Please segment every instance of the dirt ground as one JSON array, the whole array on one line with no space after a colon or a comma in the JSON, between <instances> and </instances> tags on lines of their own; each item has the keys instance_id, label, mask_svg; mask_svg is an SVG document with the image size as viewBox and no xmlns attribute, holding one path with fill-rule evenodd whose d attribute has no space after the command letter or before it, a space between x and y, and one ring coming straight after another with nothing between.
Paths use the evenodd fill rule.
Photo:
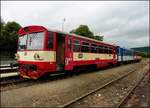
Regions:
<instances>
[{"instance_id":1,"label":"dirt ground","mask_svg":"<svg viewBox=\"0 0 150 108\"><path fill-rule=\"evenodd\" d=\"M55 107L64 104L69 101L83 94L84 93L88 92L107 82L119 76L120 76L126 72L127 72L132 69L137 68L135 69L141 68L142 64L143 65L145 64L141 62L142 63L130 64L105 70L94 72L83 74L78 75L80 76L74 76L69 78L57 80L56 81L48 82L31 86L18 88L19 89L14 89L6 91L1 92L1 107L46 107Z\"/></svg>"}]
</instances>

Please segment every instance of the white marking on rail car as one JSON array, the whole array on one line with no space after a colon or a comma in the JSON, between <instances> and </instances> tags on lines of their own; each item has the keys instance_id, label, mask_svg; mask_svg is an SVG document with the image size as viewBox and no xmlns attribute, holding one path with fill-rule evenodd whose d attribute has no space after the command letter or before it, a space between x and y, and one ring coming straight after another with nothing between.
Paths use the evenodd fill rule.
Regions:
<instances>
[{"instance_id":1,"label":"white marking on rail car","mask_svg":"<svg viewBox=\"0 0 150 108\"><path fill-rule=\"evenodd\" d=\"M123 56L123 61L133 60L134 59L133 56Z\"/></svg>"},{"instance_id":2,"label":"white marking on rail car","mask_svg":"<svg viewBox=\"0 0 150 108\"><path fill-rule=\"evenodd\" d=\"M18 69L18 67L12 67L14 68L8 67L4 67L6 68L0 68L0 70L9 70L14 69Z\"/></svg>"},{"instance_id":3,"label":"white marking on rail car","mask_svg":"<svg viewBox=\"0 0 150 108\"><path fill-rule=\"evenodd\" d=\"M0 67L6 66L10 66L10 64L1 64Z\"/></svg>"},{"instance_id":4,"label":"white marking on rail car","mask_svg":"<svg viewBox=\"0 0 150 108\"><path fill-rule=\"evenodd\" d=\"M50 76L55 76L64 74L66 73L57 73L53 74L50 74Z\"/></svg>"},{"instance_id":5,"label":"white marking on rail car","mask_svg":"<svg viewBox=\"0 0 150 108\"><path fill-rule=\"evenodd\" d=\"M118 61L121 61L121 56L118 56Z\"/></svg>"},{"instance_id":6,"label":"white marking on rail car","mask_svg":"<svg viewBox=\"0 0 150 108\"><path fill-rule=\"evenodd\" d=\"M13 76L18 76L20 74L17 72L12 72L10 73L4 73L0 74L0 78L12 77Z\"/></svg>"}]
</instances>

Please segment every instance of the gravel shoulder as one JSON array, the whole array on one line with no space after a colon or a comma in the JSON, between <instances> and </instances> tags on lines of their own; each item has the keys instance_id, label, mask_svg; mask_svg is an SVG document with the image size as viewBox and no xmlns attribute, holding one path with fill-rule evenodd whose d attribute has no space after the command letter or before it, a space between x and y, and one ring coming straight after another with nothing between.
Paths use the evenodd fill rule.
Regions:
<instances>
[{"instance_id":1,"label":"gravel shoulder","mask_svg":"<svg viewBox=\"0 0 150 108\"><path fill-rule=\"evenodd\" d=\"M39 106L46 107L55 107L63 104L91 90L103 84L108 81L112 80L112 79L117 77L117 76L121 75L125 72L130 70L133 68L142 68L140 67L144 65L144 63L138 63L134 64L129 64L127 65L101 71L83 74L82 74L78 76L74 76L69 78L57 80L56 81L48 82L31 86L26 87L22 87L17 89L10 90L1 92L1 107L41 107Z\"/></svg>"}]
</instances>

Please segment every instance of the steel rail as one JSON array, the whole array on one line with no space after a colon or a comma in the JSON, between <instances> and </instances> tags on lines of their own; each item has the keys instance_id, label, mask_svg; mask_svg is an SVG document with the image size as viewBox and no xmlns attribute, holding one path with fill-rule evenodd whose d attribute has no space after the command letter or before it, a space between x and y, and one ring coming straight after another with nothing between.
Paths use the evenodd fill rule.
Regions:
<instances>
[{"instance_id":1,"label":"steel rail","mask_svg":"<svg viewBox=\"0 0 150 108\"><path fill-rule=\"evenodd\" d=\"M1 63L0 68L5 68L9 67L13 68L14 67L18 67L18 64L15 64L11 63L9 64L2 64Z\"/></svg>"},{"instance_id":2,"label":"steel rail","mask_svg":"<svg viewBox=\"0 0 150 108\"><path fill-rule=\"evenodd\" d=\"M7 73L0 73L0 78L6 78L16 76L20 75L19 74L19 72L11 72Z\"/></svg>"},{"instance_id":3,"label":"steel rail","mask_svg":"<svg viewBox=\"0 0 150 108\"><path fill-rule=\"evenodd\" d=\"M16 71L18 70L18 66L10 65L6 64L8 65L0 65L0 73L4 73Z\"/></svg>"},{"instance_id":4,"label":"steel rail","mask_svg":"<svg viewBox=\"0 0 150 108\"><path fill-rule=\"evenodd\" d=\"M18 70L18 68L12 68L14 69L8 68L6 69L0 69L0 73L8 73L13 72Z\"/></svg>"},{"instance_id":5,"label":"steel rail","mask_svg":"<svg viewBox=\"0 0 150 108\"><path fill-rule=\"evenodd\" d=\"M118 105L114 108L120 108L121 106L127 99L130 95L141 82L144 78L147 73L147 71L141 78L129 91L119 103L120 104L116 104Z\"/></svg>"},{"instance_id":6,"label":"steel rail","mask_svg":"<svg viewBox=\"0 0 150 108\"><path fill-rule=\"evenodd\" d=\"M125 74L121 76L116 79L114 79L99 87L95 89L90 91L90 92L84 94L79 97L76 98L64 104L59 106L59 107L64 108L65 108L74 103L84 98L85 97L86 97L91 94L94 93L99 90L106 87L107 86L123 78L136 71L136 69L135 69L133 70L132 70L126 74Z\"/></svg>"},{"instance_id":7,"label":"steel rail","mask_svg":"<svg viewBox=\"0 0 150 108\"><path fill-rule=\"evenodd\" d=\"M1 87L3 86L3 87L8 85L11 84L16 83L14 84L19 83L21 83L29 80L27 79L7 79L7 80L0 83Z\"/></svg>"},{"instance_id":8,"label":"steel rail","mask_svg":"<svg viewBox=\"0 0 150 108\"><path fill-rule=\"evenodd\" d=\"M1 63L0 68L3 67L9 67L11 65L9 64L2 64Z\"/></svg>"}]
</instances>

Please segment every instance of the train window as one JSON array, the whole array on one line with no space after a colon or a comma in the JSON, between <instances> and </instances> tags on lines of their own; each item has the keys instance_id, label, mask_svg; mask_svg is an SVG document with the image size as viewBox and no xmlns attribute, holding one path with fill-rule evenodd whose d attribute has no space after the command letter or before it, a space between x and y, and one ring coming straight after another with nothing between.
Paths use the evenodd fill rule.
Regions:
<instances>
[{"instance_id":1,"label":"train window","mask_svg":"<svg viewBox=\"0 0 150 108\"><path fill-rule=\"evenodd\" d=\"M80 41L76 40L74 40L73 47L73 51L76 52L80 52Z\"/></svg>"},{"instance_id":2,"label":"train window","mask_svg":"<svg viewBox=\"0 0 150 108\"><path fill-rule=\"evenodd\" d=\"M103 50L104 53L108 53L108 47L105 46Z\"/></svg>"},{"instance_id":3,"label":"train window","mask_svg":"<svg viewBox=\"0 0 150 108\"><path fill-rule=\"evenodd\" d=\"M103 46L99 46L98 52L101 53L103 53Z\"/></svg>"},{"instance_id":4,"label":"train window","mask_svg":"<svg viewBox=\"0 0 150 108\"><path fill-rule=\"evenodd\" d=\"M43 49L44 45L44 32L36 32L38 33L34 33L28 34L27 41L27 49L30 50L39 50Z\"/></svg>"},{"instance_id":5,"label":"train window","mask_svg":"<svg viewBox=\"0 0 150 108\"><path fill-rule=\"evenodd\" d=\"M68 51L71 51L71 39L68 39Z\"/></svg>"},{"instance_id":6,"label":"train window","mask_svg":"<svg viewBox=\"0 0 150 108\"><path fill-rule=\"evenodd\" d=\"M53 32L48 32L48 37L47 48L49 49L53 49Z\"/></svg>"},{"instance_id":7,"label":"train window","mask_svg":"<svg viewBox=\"0 0 150 108\"><path fill-rule=\"evenodd\" d=\"M89 43L84 42L82 43L81 52L89 52L89 49L90 51Z\"/></svg>"},{"instance_id":8,"label":"train window","mask_svg":"<svg viewBox=\"0 0 150 108\"><path fill-rule=\"evenodd\" d=\"M111 54L112 54L112 48L110 47L108 47L108 53Z\"/></svg>"},{"instance_id":9,"label":"train window","mask_svg":"<svg viewBox=\"0 0 150 108\"><path fill-rule=\"evenodd\" d=\"M27 39L27 35L23 35L25 36L20 36L19 39L18 49L20 50L24 50L26 47L27 42L26 44Z\"/></svg>"},{"instance_id":10,"label":"train window","mask_svg":"<svg viewBox=\"0 0 150 108\"><path fill-rule=\"evenodd\" d=\"M97 51L97 45L95 44L91 44L91 51L92 53L96 53Z\"/></svg>"}]
</instances>

